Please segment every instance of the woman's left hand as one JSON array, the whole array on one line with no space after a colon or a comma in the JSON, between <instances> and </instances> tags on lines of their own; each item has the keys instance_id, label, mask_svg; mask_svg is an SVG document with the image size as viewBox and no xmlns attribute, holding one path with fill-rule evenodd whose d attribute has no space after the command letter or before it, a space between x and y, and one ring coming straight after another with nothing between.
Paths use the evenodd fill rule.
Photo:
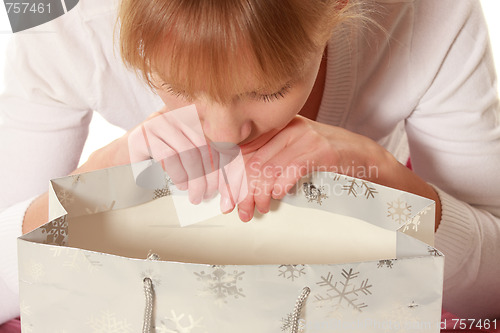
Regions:
<instances>
[{"instance_id":1,"label":"woman's left hand","mask_svg":"<svg viewBox=\"0 0 500 333\"><path fill-rule=\"evenodd\" d=\"M300 178L314 171L328 171L340 173L376 182L379 175L379 169L386 169L399 164L389 152L372 140L368 138L341 128L316 122L301 116L295 116L291 122L268 141L263 144L257 141L241 146L243 156L250 156L246 162L248 185L248 196L237 205L241 221L249 221L253 216L255 207L261 214L269 211L271 198L280 199L295 185Z\"/></svg>"}]
</instances>

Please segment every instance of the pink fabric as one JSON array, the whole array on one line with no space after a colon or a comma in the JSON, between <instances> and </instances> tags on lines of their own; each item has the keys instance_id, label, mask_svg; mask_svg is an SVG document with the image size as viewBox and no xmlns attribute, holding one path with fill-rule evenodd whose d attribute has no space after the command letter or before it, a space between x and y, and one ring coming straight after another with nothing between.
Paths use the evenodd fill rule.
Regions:
<instances>
[{"instance_id":1,"label":"pink fabric","mask_svg":"<svg viewBox=\"0 0 500 333\"><path fill-rule=\"evenodd\" d=\"M21 327L19 318L11 320L1 325L0 326L0 333L20 333L21 331Z\"/></svg>"},{"instance_id":2,"label":"pink fabric","mask_svg":"<svg viewBox=\"0 0 500 333\"><path fill-rule=\"evenodd\" d=\"M412 167L411 158L408 158L406 165L406 167L408 167L411 171L412 169Z\"/></svg>"}]
</instances>

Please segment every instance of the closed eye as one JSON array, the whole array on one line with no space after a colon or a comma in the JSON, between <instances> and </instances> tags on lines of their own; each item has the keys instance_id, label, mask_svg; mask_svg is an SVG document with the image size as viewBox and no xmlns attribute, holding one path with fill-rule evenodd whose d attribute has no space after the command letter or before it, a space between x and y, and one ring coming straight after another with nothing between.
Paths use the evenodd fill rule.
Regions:
<instances>
[{"instance_id":1,"label":"closed eye","mask_svg":"<svg viewBox=\"0 0 500 333\"><path fill-rule=\"evenodd\" d=\"M253 92L249 94L251 98L260 101L267 102L272 102L279 99L283 98L288 93L292 86L290 82L289 82L278 91L274 93L268 94L260 94L256 92Z\"/></svg>"},{"instance_id":2,"label":"closed eye","mask_svg":"<svg viewBox=\"0 0 500 333\"><path fill-rule=\"evenodd\" d=\"M174 96L179 98L180 97L184 98L185 99L190 99L190 96L183 90L175 89L170 85L168 83L164 83L160 86L165 89L165 91Z\"/></svg>"},{"instance_id":3,"label":"closed eye","mask_svg":"<svg viewBox=\"0 0 500 333\"><path fill-rule=\"evenodd\" d=\"M255 100L265 102L265 103L274 101L285 97L285 96L289 91L292 87L292 82L287 82L279 91L269 94L262 94L255 91L247 94L251 98ZM165 89L166 92L178 98L183 98L187 100L193 100L184 90L178 89L173 88L170 84L164 83L160 86Z\"/></svg>"}]
</instances>

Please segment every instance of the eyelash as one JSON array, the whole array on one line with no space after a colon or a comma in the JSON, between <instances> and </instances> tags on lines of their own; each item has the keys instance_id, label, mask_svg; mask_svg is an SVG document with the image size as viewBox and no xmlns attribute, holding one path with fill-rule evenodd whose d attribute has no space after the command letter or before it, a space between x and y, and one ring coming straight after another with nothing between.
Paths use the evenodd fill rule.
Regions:
<instances>
[{"instance_id":1,"label":"eyelash","mask_svg":"<svg viewBox=\"0 0 500 333\"><path fill-rule=\"evenodd\" d=\"M255 92L249 94L251 98L260 101L267 103L283 98L284 98L291 88L291 84L288 83L278 91L274 93L270 94L259 94ZM190 99L190 97L186 95L184 91L176 90L166 83L165 83L160 86L165 87L166 91L171 94L178 98Z\"/></svg>"},{"instance_id":2,"label":"eyelash","mask_svg":"<svg viewBox=\"0 0 500 333\"><path fill-rule=\"evenodd\" d=\"M165 83L160 86L163 87L164 87L167 92L178 98L183 98L187 100L191 100L191 98L185 94L185 92L180 90L176 90L166 83Z\"/></svg>"},{"instance_id":3,"label":"eyelash","mask_svg":"<svg viewBox=\"0 0 500 333\"><path fill-rule=\"evenodd\" d=\"M251 96L252 98L265 102L265 103L274 101L279 99L284 98L291 88L291 85L292 84L288 83L277 92L270 94L262 94L252 93Z\"/></svg>"}]
</instances>

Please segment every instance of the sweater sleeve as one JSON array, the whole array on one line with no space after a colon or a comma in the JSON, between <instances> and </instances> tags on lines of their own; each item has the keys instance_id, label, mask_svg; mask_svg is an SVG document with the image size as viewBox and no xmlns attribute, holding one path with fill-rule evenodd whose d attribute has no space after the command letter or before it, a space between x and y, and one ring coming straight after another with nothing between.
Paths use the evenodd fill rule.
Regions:
<instances>
[{"instance_id":1,"label":"sweater sleeve","mask_svg":"<svg viewBox=\"0 0 500 333\"><path fill-rule=\"evenodd\" d=\"M445 254L445 271L443 305L445 309L464 318L500 317L500 260L500 174L497 169L500 164L500 127L499 106L495 72L486 24L478 1L440 1L424 0L415 5L415 21L411 60L414 93L422 96L417 106L406 122L407 131L413 168L427 182L434 184L442 204L442 219L436 234L435 246Z\"/></svg>"},{"instance_id":2,"label":"sweater sleeve","mask_svg":"<svg viewBox=\"0 0 500 333\"><path fill-rule=\"evenodd\" d=\"M50 179L66 175L76 168L88 133L88 126L91 119L93 105L92 96L94 96L92 80L96 72L94 56L81 22L78 18L79 13L76 9L55 20L24 32L16 33L8 49L4 78L6 87L0 98L0 211L0 323L18 315L17 247L16 237L20 236L25 212L31 202L33 197L47 191Z\"/></svg>"}]
</instances>

